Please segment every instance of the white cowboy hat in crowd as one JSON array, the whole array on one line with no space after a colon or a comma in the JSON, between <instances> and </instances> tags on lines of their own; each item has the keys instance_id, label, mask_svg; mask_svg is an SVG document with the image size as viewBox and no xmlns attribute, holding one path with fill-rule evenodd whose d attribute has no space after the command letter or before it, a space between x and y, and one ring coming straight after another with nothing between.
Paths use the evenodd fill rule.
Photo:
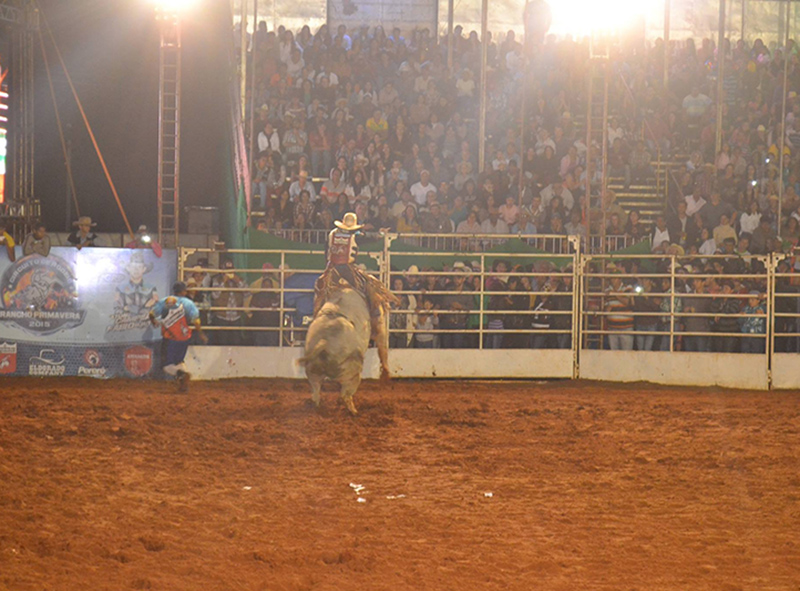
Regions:
<instances>
[{"instance_id":1,"label":"white cowboy hat in crowd","mask_svg":"<svg viewBox=\"0 0 800 591\"><path fill-rule=\"evenodd\" d=\"M73 226L77 226L86 225L93 227L97 225L96 223L92 222L92 221L91 217L87 216L81 216L77 221L73 222Z\"/></svg>"},{"instance_id":2,"label":"white cowboy hat in crowd","mask_svg":"<svg viewBox=\"0 0 800 591\"><path fill-rule=\"evenodd\" d=\"M334 221L334 225L339 228L346 231L354 231L362 228L364 224L358 224L356 213L348 212L343 217L343 221Z\"/></svg>"}]
</instances>

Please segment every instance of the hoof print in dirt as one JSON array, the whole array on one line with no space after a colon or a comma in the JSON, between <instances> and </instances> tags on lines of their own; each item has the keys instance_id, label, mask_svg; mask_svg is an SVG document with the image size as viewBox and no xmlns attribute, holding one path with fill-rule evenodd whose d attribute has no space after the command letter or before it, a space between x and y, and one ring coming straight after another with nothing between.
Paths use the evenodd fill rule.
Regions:
<instances>
[{"instance_id":1,"label":"hoof print in dirt","mask_svg":"<svg viewBox=\"0 0 800 591\"><path fill-rule=\"evenodd\" d=\"M164 542L156 538L146 537L141 537L140 541L144 547L148 552L159 552L164 550L165 546Z\"/></svg>"}]
</instances>

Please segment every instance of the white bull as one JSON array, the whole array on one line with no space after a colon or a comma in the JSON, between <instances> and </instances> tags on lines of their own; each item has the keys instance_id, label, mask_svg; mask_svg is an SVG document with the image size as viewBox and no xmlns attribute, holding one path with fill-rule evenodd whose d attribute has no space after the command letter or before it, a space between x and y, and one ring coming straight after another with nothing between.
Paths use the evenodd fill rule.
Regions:
<instances>
[{"instance_id":1,"label":"white bull","mask_svg":"<svg viewBox=\"0 0 800 591\"><path fill-rule=\"evenodd\" d=\"M309 327L305 344L305 356L299 361L305 366L306 372L312 391L312 400L319 407L321 386L325 378L338 382L341 387L341 396L348 410L353 414L357 414L353 401L353 396L360 384L364 358L368 347L371 333L369 309L364 298L354 290L349 288L342 288L331 293L328 300L323 306ZM388 368L386 362L388 343L382 330L380 335L376 335L384 375ZM383 327L383 318L379 318L376 323Z\"/></svg>"}]
</instances>

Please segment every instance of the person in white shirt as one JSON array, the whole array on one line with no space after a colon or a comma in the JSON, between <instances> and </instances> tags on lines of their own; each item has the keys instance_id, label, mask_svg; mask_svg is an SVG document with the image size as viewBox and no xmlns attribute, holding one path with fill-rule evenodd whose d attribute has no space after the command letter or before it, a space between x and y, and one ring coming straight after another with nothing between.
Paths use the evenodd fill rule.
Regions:
<instances>
[{"instance_id":1,"label":"person in white shirt","mask_svg":"<svg viewBox=\"0 0 800 591\"><path fill-rule=\"evenodd\" d=\"M430 172L427 170L422 170L420 174L420 181L414 184L410 187L410 191L418 205L423 206L427 204L428 194L431 190L436 194L436 188L430 181Z\"/></svg>"},{"instance_id":2,"label":"person in white shirt","mask_svg":"<svg viewBox=\"0 0 800 591\"><path fill-rule=\"evenodd\" d=\"M740 230L740 234L745 233L752 235L753 232L759 227L761 216L762 215L759 211L758 201L754 200L750 203L749 211L742 214L739 218Z\"/></svg>"},{"instance_id":3,"label":"person in white shirt","mask_svg":"<svg viewBox=\"0 0 800 591\"><path fill-rule=\"evenodd\" d=\"M618 124L616 118L612 117L609 121L608 128L608 142L610 147L616 139L624 139L624 131L622 127Z\"/></svg>"},{"instance_id":4,"label":"person in white shirt","mask_svg":"<svg viewBox=\"0 0 800 591\"><path fill-rule=\"evenodd\" d=\"M477 234L481 233L481 225L478 221L478 217L476 211L470 211L467 219L459 223L455 233L462 234Z\"/></svg>"},{"instance_id":5,"label":"person in white shirt","mask_svg":"<svg viewBox=\"0 0 800 591\"><path fill-rule=\"evenodd\" d=\"M715 241L710 232L707 228L703 228L701 234L701 238L702 244L698 250L699 254L708 256L716 254L717 246Z\"/></svg>"},{"instance_id":6,"label":"person in white shirt","mask_svg":"<svg viewBox=\"0 0 800 591\"><path fill-rule=\"evenodd\" d=\"M656 223L651 240L651 250L655 252L661 247L663 243L670 244L670 238L669 231L666 225L666 221L664 215L658 215L656 219Z\"/></svg>"},{"instance_id":7,"label":"person in white shirt","mask_svg":"<svg viewBox=\"0 0 800 591\"><path fill-rule=\"evenodd\" d=\"M504 204L499 207L499 214L502 219L509 227L515 224L520 213L518 205L516 204L512 195L507 196Z\"/></svg>"},{"instance_id":8,"label":"person in white shirt","mask_svg":"<svg viewBox=\"0 0 800 591\"><path fill-rule=\"evenodd\" d=\"M705 115L712 103L712 100L707 96L699 92L699 88L695 86L692 89L690 94L683 99L682 106L685 114L692 119L696 119Z\"/></svg>"},{"instance_id":9,"label":"person in white shirt","mask_svg":"<svg viewBox=\"0 0 800 591\"><path fill-rule=\"evenodd\" d=\"M258 135L257 140L259 152L265 152L269 150L279 153L281 153L280 138L276 130L275 131L271 122L267 122L264 124L264 128Z\"/></svg>"},{"instance_id":10,"label":"person in white shirt","mask_svg":"<svg viewBox=\"0 0 800 591\"><path fill-rule=\"evenodd\" d=\"M499 216L499 211L495 208L489 209L489 216L481 225L481 233L486 234L509 234L509 227Z\"/></svg>"},{"instance_id":11,"label":"person in white shirt","mask_svg":"<svg viewBox=\"0 0 800 591\"><path fill-rule=\"evenodd\" d=\"M306 170L301 170L298 175L298 180L295 181L290 185L289 190L290 199L294 202L299 202L299 196L302 191L308 191L312 203L316 201L317 197L313 183L308 180L308 174Z\"/></svg>"},{"instance_id":12,"label":"person in white shirt","mask_svg":"<svg viewBox=\"0 0 800 591\"><path fill-rule=\"evenodd\" d=\"M334 45L340 47L346 51L350 51L352 47L352 41L351 37L347 33L347 26L343 24L338 27L336 36L334 40Z\"/></svg>"},{"instance_id":13,"label":"person in white shirt","mask_svg":"<svg viewBox=\"0 0 800 591\"><path fill-rule=\"evenodd\" d=\"M542 208L547 209L551 201L556 196L561 198L565 211L570 211L574 205L574 197L568 189L564 187L562 181L557 181L544 188L540 193L542 200Z\"/></svg>"},{"instance_id":14,"label":"person in white shirt","mask_svg":"<svg viewBox=\"0 0 800 591\"><path fill-rule=\"evenodd\" d=\"M301 73L305 65L300 49L296 47L291 50L290 60L287 63L287 74L293 78L297 78Z\"/></svg>"},{"instance_id":15,"label":"person in white shirt","mask_svg":"<svg viewBox=\"0 0 800 591\"><path fill-rule=\"evenodd\" d=\"M473 97L476 87L475 80L474 82L472 71L467 68L464 68L456 82L457 97Z\"/></svg>"},{"instance_id":16,"label":"person in white shirt","mask_svg":"<svg viewBox=\"0 0 800 591\"><path fill-rule=\"evenodd\" d=\"M701 197L697 197L693 194L689 194L691 195L686 195L685 200L687 205L686 214L688 217L692 217L695 213L699 212L706 203L705 199Z\"/></svg>"},{"instance_id":17,"label":"person in white shirt","mask_svg":"<svg viewBox=\"0 0 800 591\"><path fill-rule=\"evenodd\" d=\"M541 156L543 155L546 147L550 146L555 154L556 150L556 145L552 138L547 130L543 128L539 132L537 140L534 146L536 155Z\"/></svg>"}]
</instances>

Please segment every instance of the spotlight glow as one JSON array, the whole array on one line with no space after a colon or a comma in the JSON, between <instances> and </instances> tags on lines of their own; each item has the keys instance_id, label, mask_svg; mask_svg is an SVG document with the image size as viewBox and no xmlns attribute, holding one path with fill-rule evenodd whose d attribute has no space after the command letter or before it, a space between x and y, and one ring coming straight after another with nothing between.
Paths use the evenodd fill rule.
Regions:
<instances>
[{"instance_id":1,"label":"spotlight glow","mask_svg":"<svg viewBox=\"0 0 800 591\"><path fill-rule=\"evenodd\" d=\"M149 0L157 12L167 14L175 14L175 15L184 13L192 8L196 4L196 0Z\"/></svg>"},{"instance_id":2,"label":"spotlight glow","mask_svg":"<svg viewBox=\"0 0 800 591\"><path fill-rule=\"evenodd\" d=\"M643 16L648 19L663 9L663 3L658 0L607 0L603 2L596 0L559 0L550 3L552 14L552 26L550 32L559 35L571 35L576 38L582 38L593 33L613 34L622 33Z\"/></svg>"}]
</instances>

